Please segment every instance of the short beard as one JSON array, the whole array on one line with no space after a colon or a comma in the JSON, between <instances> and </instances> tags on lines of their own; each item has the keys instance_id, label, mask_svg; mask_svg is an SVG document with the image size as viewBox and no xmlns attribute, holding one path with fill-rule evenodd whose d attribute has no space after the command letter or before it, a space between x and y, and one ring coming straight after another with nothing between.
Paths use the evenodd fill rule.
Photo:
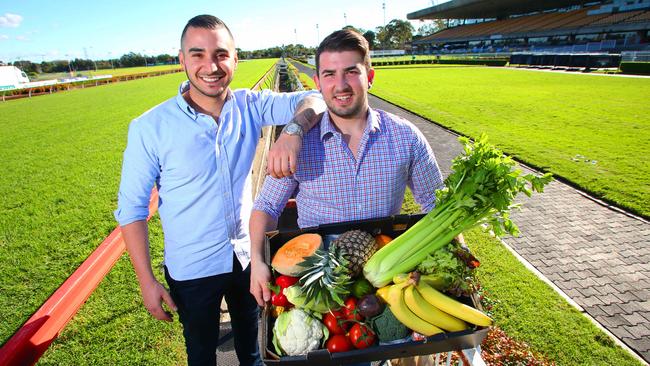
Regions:
<instances>
[{"instance_id":1,"label":"short beard","mask_svg":"<svg viewBox=\"0 0 650 366\"><path fill-rule=\"evenodd\" d=\"M326 104L328 108L328 112L340 118L349 119L355 117L361 113L364 108L364 104L362 100L361 102L356 105L354 105L347 109L342 110L335 108L327 103Z\"/></svg>"}]
</instances>

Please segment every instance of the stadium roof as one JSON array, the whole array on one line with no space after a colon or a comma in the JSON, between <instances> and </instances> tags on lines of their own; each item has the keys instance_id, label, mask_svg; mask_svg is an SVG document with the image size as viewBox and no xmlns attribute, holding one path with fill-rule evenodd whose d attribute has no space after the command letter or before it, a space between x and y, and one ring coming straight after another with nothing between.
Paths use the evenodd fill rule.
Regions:
<instances>
[{"instance_id":1,"label":"stadium roof","mask_svg":"<svg viewBox=\"0 0 650 366\"><path fill-rule=\"evenodd\" d=\"M596 1L572 0L465 0L453 0L448 2L417 11L407 14L407 19L415 20L430 19L468 19L499 18L507 15L522 14L583 4Z\"/></svg>"}]
</instances>

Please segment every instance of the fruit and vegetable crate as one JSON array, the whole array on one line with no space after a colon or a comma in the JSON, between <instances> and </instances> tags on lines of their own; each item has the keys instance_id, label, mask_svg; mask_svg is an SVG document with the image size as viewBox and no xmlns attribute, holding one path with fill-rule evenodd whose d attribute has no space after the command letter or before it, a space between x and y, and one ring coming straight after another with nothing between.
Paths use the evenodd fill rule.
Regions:
<instances>
[{"instance_id":1,"label":"fruit and vegetable crate","mask_svg":"<svg viewBox=\"0 0 650 366\"><path fill-rule=\"evenodd\" d=\"M376 342L362 349L351 347L351 350L340 352L331 352L326 348L311 350L305 354L292 356L280 356L272 343L275 319L269 306L263 311L261 328L263 336L260 341L263 361L269 365L307 365L311 366L322 365L337 365L432 354L443 352L474 348L480 344L487 335L489 327L479 326L470 326L463 330L439 333L428 337L414 337L417 333L412 334L396 342ZM386 218L331 224L309 229L281 232L276 231L267 234L266 253L267 263L271 263L270 258L274 257L279 248L292 239L300 235L308 233L318 234L324 238L331 235L338 235L353 230L360 230L368 233L375 237L383 235L393 238L397 237L421 219L424 215L400 215ZM458 301L480 310L480 304L476 295L472 294L468 297L458 297Z\"/></svg>"}]
</instances>

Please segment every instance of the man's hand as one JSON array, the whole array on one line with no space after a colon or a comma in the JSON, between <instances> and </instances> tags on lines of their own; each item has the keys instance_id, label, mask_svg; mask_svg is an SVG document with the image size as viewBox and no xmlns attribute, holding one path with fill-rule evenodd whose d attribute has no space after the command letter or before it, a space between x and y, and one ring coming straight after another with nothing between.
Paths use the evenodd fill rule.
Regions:
<instances>
[{"instance_id":1,"label":"man's hand","mask_svg":"<svg viewBox=\"0 0 650 366\"><path fill-rule=\"evenodd\" d=\"M322 98L311 95L305 97L298 103L292 120L288 123L278 139L270 149L267 164L267 173L275 178L288 177L296 172L298 162L297 158L299 154L302 143L302 137L320 121L326 109L326 106ZM301 127L302 133L297 134L285 130L288 126L297 124Z\"/></svg>"},{"instance_id":2,"label":"man's hand","mask_svg":"<svg viewBox=\"0 0 650 366\"><path fill-rule=\"evenodd\" d=\"M296 135L290 135L282 133L277 140L272 146L269 152L267 164L267 173L275 178L287 177L295 173L297 166L297 159L302 143L301 137Z\"/></svg>"},{"instance_id":3,"label":"man's hand","mask_svg":"<svg viewBox=\"0 0 650 366\"><path fill-rule=\"evenodd\" d=\"M162 303L165 303L170 310L177 311L177 308L170 295L161 283L157 281L153 281L149 283L141 285L141 291L145 307L153 317L159 320L167 321L171 322L173 317L171 313L167 311L163 308Z\"/></svg>"},{"instance_id":4,"label":"man's hand","mask_svg":"<svg viewBox=\"0 0 650 366\"><path fill-rule=\"evenodd\" d=\"M259 306L263 307L271 298L271 292L267 285L271 280L271 274L269 269L267 265L261 262L256 262L258 263L251 262L251 273L250 292L255 298Z\"/></svg>"}]
</instances>

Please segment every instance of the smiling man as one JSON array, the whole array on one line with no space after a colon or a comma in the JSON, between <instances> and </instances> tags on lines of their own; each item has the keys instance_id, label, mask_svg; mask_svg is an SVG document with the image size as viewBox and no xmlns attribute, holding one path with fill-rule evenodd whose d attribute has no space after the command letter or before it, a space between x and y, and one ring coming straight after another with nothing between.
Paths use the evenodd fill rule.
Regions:
<instances>
[{"instance_id":1,"label":"smiling man","mask_svg":"<svg viewBox=\"0 0 650 366\"><path fill-rule=\"evenodd\" d=\"M122 228L123 237L139 282L145 307L156 319L172 321L171 312L164 310L163 303L171 310L178 311L185 338L189 365L215 365L221 301L225 297L231 317L236 352L241 365L261 365L257 342L258 308L248 289L250 270L250 245L248 225L252 204L251 187L251 168L262 125L287 123L295 131L307 130L317 122L316 114L325 109L321 99L305 93L274 93L267 90L260 92L243 89L233 91L229 89L238 61L233 37L226 25L214 16L202 15L190 19L182 33L179 60L188 78L180 87L178 94L135 119L130 125L115 216ZM147 222L149 197L154 183L159 193L159 209L165 240L164 263L169 293L154 275L150 260ZM280 170L286 170L299 151L300 138L283 133L275 145L287 146L287 155L280 150Z\"/></svg>"},{"instance_id":2,"label":"smiling man","mask_svg":"<svg viewBox=\"0 0 650 366\"><path fill-rule=\"evenodd\" d=\"M263 260L263 247L265 231L272 230L277 226L277 220L289 198L295 195L298 212L298 225L302 228L338 222L391 216L400 212L406 186L410 187L423 212L429 212L435 205L435 190L443 187L443 180L431 148L419 130L411 123L387 112L370 108L368 102L368 90L374 80L375 72L371 67L367 40L357 32L350 30L341 30L333 33L323 40L316 52L316 74L314 78L327 106L327 111L317 126L305 134L299 157L300 164L294 176L279 179L268 177L255 203L250 223L252 254L251 291L261 306L271 298L266 284L270 279L270 272Z\"/></svg>"}]
</instances>

